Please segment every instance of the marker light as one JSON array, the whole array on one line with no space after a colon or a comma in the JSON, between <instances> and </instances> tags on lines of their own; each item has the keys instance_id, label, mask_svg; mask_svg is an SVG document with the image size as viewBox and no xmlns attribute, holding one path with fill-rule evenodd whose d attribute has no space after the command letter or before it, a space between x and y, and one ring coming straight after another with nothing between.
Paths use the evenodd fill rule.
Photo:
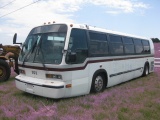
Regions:
<instances>
[{"instance_id":1,"label":"marker light","mask_svg":"<svg viewBox=\"0 0 160 120\"><path fill-rule=\"evenodd\" d=\"M73 27L73 24L70 24L70 27Z\"/></svg>"},{"instance_id":2,"label":"marker light","mask_svg":"<svg viewBox=\"0 0 160 120\"><path fill-rule=\"evenodd\" d=\"M51 78L58 79L62 79L62 76L61 75L51 74L46 74L46 78Z\"/></svg>"},{"instance_id":3,"label":"marker light","mask_svg":"<svg viewBox=\"0 0 160 120\"><path fill-rule=\"evenodd\" d=\"M46 23L43 24L46 25Z\"/></svg>"},{"instance_id":4,"label":"marker light","mask_svg":"<svg viewBox=\"0 0 160 120\"><path fill-rule=\"evenodd\" d=\"M71 88L72 86L72 84L68 84L67 83L66 88Z\"/></svg>"},{"instance_id":5,"label":"marker light","mask_svg":"<svg viewBox=\"0 0 160 120\"><path fill-rule=\"evenodd\" d=\"M24 74L25 74L25 70L19 69L19 73Z\"/></svg>"},{"instance_id":6,"label":"marker light","mask_svg":"<svg viewBox=\"0 0 160 120\"><path fill-rule=\"evenodd\" d=\"M47 23L50 24L50 22Z\"/></svg>"},{"instance_id":7,"label":"marker light","mask_svg":"<svg viewBox=\"0 0 160 120\"><path fill-rule=\"evenodd\" d=\"M46 78L53 78L53 75L51 74L46 74Z\"/></svg>"},{"instance_id":8,"label":"marker light","mask_svg":"<svg viewBox=\"0 0 160 120\"><path fill-rule=\"evenodd\" d=\"M55 23L55 21L52 22Z\"/></svg>"},{"instance_id":9,"label":"marker light","mask_svg":"<svg viewBox=\"0 0 160 120\"><path fill-rule=\"evenodd\" d=\"M89 29L89 27L90 26L86 25L86 28Z\"/></svg>"}]
</instances>

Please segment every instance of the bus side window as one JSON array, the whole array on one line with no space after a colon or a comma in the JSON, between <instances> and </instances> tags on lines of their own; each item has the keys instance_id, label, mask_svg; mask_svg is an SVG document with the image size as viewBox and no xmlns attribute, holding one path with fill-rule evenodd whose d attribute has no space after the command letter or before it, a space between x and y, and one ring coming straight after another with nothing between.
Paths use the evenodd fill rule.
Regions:
<instances>
[{"instance_id":1,"label":"bus side window","mask_svg":"<svg viewBox=\"0 0 160 120\"><path fill-rule=\"evenodd\" d=\"M136 52L138 54L142 54L143 52L143 48L142 43L140 39L134 39L134 43Z\"/></svg>"},{"instance_id":2,"label":"bus side window","mask_svg":"<svg viewBox=\"0 0 160 120\"><path fill-rule=\"evenodd\" d=\"M150 48L149 41L145 40L142 40L143 47L144 49L143 53L145 54L149 54L150 52Z\"/></svg>"},{"instance_id":3,"label":"bus side window","mask_svg":"<svg viewBox=\"0 0 160 120\"><path fill-rule=\"evenodd\" d=\"M88 56L88 52L87 39L86 31L81 29L75 29L73 28L71 32L70 38L69 41L68 50L71 51L67 53L66 62L67 63L71 64L70 63L70 61L68 61L68 55L71 53L75 53L76 55L76 60L73 64L83 63L87 57Z\"/></svg>"},{"instance_id":4,"label":"bus side window","mask_svg":"<svg viewBox=\"0 0 160 120\"><path fill-rule=\"evenodd\" d=\"M135 52L135 50L132 38L127 37L123 37L124 50L125 54L134 54Z\"/></svg>"},{"instance_id":5,"label":"bus side window","mask_svg":"<svg viewBox=\"0 0 160 120\"><path fill-rule=\"evenodd\" d=\"M91 31L89 32L90 42L90 49L89 47L90 50L89 51L91 56L94 57L98 57L107 56L109 52L108 51L108 43L106 34L102 33L99 33Z\"/></svg>"},{"instance_id":6,"label":"bus side window","mask_svg":"<svg viewBox=\"0 0 160 120\"><path fill-rule=\"evenodd\" d=\"M124 53L124 48L123 50L124 47L122 43L122 37L121 36L113 35L109 35L110 41L110 51L112 55L123 55Z\"/></svg>"}]
</instances>

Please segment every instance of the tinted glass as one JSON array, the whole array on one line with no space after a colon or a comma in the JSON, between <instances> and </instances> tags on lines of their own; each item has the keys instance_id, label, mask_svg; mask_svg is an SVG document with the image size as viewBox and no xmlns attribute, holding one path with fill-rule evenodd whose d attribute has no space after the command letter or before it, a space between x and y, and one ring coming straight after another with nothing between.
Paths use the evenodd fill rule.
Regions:
<instances>
[{"instance_id":1,"label":"tinted glass","mask_svg":"<svg viewBox=\"0 0 160 120\"><path fill-rule=\"evenodd\" d=\"M134 39L134 44L137 45L142 45L142 43L140 39Z\"/></svg>"},{"instance_id":2,"label":"tinted glass","mask_svg":"<svg viewBox=\"0 0 160 120\"><path fill-rule=\"evenodd\" d=\"M107 35L99 33L89 32L89 35L91 40L100 41L107 41L106 36Z\"/></svg>"},{"instance_id":3,"label":"tinted glass","mask_svg":"<svg viewBox=\"0 0 160 120\"><path fill-rule=\"evenodd\" d=\"M110 42L113 43L122 43L121 36L119 36L109 35L110 39Z\"/></svg>"},{"instance_id":4,"label":"tinted glass","mask_svg":"<svg viewBox=\"0 0 160 120\"><path fill-rule=\"evenodd\" d=\"M88 53L87 40L86 31L81 29L72 29L69 42L69 46L68 47L69 51L73 52L71 53L76 53L76 60L75 64L79 63L83 63L84 61L87 57ZM68 64L68 62L66 57L66 61ZM70 54L69 52L68 54Z\"/></svg>"},{"instance_id":5,"label":"tinted glass","mask_svg":"<svg viewBox=\"0 0 160 120\"><path fill-rule=\"evenodd\" d=\"M150 53L150 47L148 46L144 46L144 53Z\"/></svg>"},{"instance_id":6,"label":"tinted glass","mask_svg":"<svg viewBox=\"0 0 160 120\"><path fill-rule=\"evenodd\" d=\"M145 40L142 40L144 51L142 52L146 54L151 52L150 51L149 41Z\"/></svg>"},{"instance_id":7,"label":"tinted glass","mask_svg":"<svg viewBox=\"0 0 160 120\"><path fill-rule=\"evenodd\" d=\"M123 50L123 45L118 43L111 43L110 46L110 50L111 54L113 54L120 55L124 53Z\"/></svg>"},{"instance_id":8,"label":"tinted glass","mask_svg":"<svg viewBox=\"0 0 160 120\"><path fill-rule=\"evenodd\" d=\"M149 46L149 41L143 40L142 39L143 46Z\"/></svg>"},{"instance_id":9,"label":"tinted glass","mask_svg":"<svg viewBox=\"0 0 160 120\"><path fill-rule=\"evenodd\" d=\"M108 46L107 42L91 41L90 44L90 52L91 56L98 56L96 57L104 56L108 54Z\"/></svg>"},{"instance_id":10,"label":"tinted glass","mask_svg":"<svg viewBox=\"0 0 160 120\"><path fill-rule=\"evenodd\" d=\"M123 43L126 44L133 44L133 42L132 38L123 37Z\"/></svg>"},{"instance_id":11,"label":"tinted glass","mask_svg":"<svg viewBox=\"0 0 160 120\"><path fill-rule=\"evenodd\" d=\"M135 53L134 46L135 45L126 44L124 47L126 55L127 54L134 54Z\"/></svg>"},{"instance_id":12,"label":"tinted glass","mask_svg":"<svg viewBox=\"0 0 160 120\"><path fill-rule=\"evenodd\" d=\"M136 52L136 53L141 54L139 53L143 53L143 46L139 45L137 45L135 46Z\"/></svg>"},{"instance_id":13,"label":"tinted glass","mask_svg":"<svg viewBox=\"0 0 160 120\"><path fill-rule=\"evenodd\" d=\"M65 33L44 33L40 34L33 34L28 36L22 48L21 55L20 53L19 60L22 61L30 62L43 63L41 62L48 64L60 64L62 59L63 54L62 51L64 48L65 39L66 35Z\"/></svg>"},{"instance_id":14,"label":"tinted glass","mask_svg":"<svg viewBox=\"0 0 160 120\"><path fill-rule=\"evenodd\" d=\"M67 26L62 24L56 25L58 24L52 24L54 25L50 25L40 26L32 29L30 33L31 34L45 33L54 32L60 32L63 33L61 32L66 33L67 31Z\"/></svg>"}]
</instances>

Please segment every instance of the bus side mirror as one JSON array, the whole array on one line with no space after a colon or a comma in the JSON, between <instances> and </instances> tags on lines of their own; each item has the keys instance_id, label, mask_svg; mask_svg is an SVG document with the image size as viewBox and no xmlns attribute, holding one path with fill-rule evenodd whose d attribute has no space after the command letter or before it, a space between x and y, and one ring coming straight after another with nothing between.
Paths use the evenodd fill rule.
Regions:
<instances>
[{"instance_id":1,"label":"bus side mirror","mask_svg":"<svg viewBox=\"0 0 160 120\"><path fill-rule=\"evenodd\" d=\"M16 44L17 34L18 33L15 33L13 39L13 44Z\"/></svg>"},{"instance_id":2,"label":"bus side mirror","mask_svg":"<svg viewBox=\"0 0 160 120\"><path fill-rule=\"evenodd\" d=\"M17 37L17 33L15 33L13 39L13 44L18 44L22 45L22 43L16 43Z\"/></svg>"},{"instance_id":3,"label":"bus side mirror","mask_svg":"<svg viewBox=\"0 0 160 120\"><path fill-rule=\"evenodd\" d=\"M72 52L68 54L68 63L75 63L76 61L76 53Z\"/></svg>"}]
</instances>

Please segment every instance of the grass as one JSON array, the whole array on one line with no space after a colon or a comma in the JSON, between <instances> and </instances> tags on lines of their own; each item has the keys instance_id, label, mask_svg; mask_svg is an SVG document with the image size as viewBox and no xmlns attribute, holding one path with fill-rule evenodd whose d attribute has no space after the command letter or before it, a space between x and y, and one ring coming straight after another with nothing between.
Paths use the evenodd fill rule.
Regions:
<instances>
[{"instance_id":1,"label":"grass","mask_svg":"<svg viewBox=\"0 0 160 120\"><path fill-rule=\"evenodd\" d=\"M21 120L21 119L25 120L29 119L34 120L41 120L45 119L54 120L82 120L86 119L91 120L134 120L138 119L143 120L151 120L160 119L160 81L159 77L157 73L153 73L146 77L141 77L130 81L107 89L103 92L98 94L91 94L84 96L77 97L64 99L54 100L56 99L50 99L25 93L19 90L15 87L14 78L12 78L8 81L0 83L0 118L4 120Z\"/></svg>"}]
</instances>

